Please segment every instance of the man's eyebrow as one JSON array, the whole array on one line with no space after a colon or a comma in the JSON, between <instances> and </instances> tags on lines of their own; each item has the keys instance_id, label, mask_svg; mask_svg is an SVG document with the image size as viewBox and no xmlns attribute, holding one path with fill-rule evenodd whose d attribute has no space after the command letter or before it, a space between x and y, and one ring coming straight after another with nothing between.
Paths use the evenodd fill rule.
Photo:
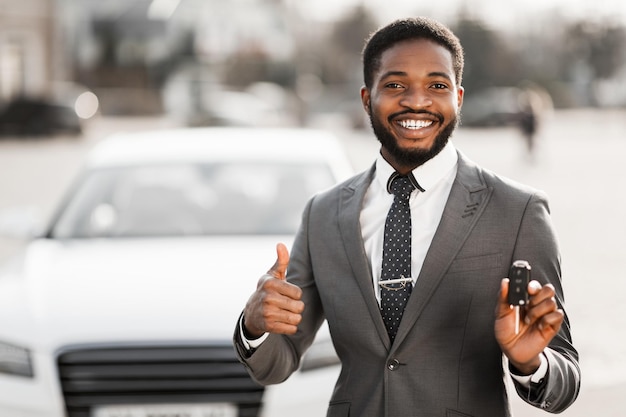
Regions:
<instances>
[{"instance_id":1,"label":"man's eyebrow","mask_svg":"<svg viewBox=\"0 0 626 417\"><path fill-rule=\"evenodd\" d=\"M380 79L382 80L387 78L390 77L397 76L404 77L408 75L406 72L402 71L395 71L391 70L393 71L388 71L381 75Z\"/></svg>"},{"instance_id":2,"label":"man's eyebrow","mask_svg":"<svg viewBox=\"0 0 626 417\"><path fill-rule=\"evenodd\" d=\"M452 81L452 77L446 72L431 72L430 74L429 72L429 77L442 77Z\"/></svg>"},{"instance_id":3,"label":"man's eyebrow","mask_svg":"<svg viewBox=\"0 0 626 417\"><path fill-rule=\"evenodd\" d=\"M393 70L385 72L381 75L380 80L383 80L387 78L396 76L400 77L404 77L408 76L407 72L403 71ZM446 72L439 71L435 71L428 74L428 76L432 78L435 77L442 77L452 81L452 77Z\"/></svg>"}]
</instances>

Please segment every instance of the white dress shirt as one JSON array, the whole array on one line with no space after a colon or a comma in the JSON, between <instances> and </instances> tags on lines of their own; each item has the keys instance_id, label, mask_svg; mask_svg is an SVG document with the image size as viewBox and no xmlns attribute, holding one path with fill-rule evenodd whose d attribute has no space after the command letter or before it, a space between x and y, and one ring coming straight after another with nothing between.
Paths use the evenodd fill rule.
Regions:
<instances>
[{"instance_id":1,"label":"white dress shirt","mask_svg":"<svg viewBox=\"0 0 626 417\"><path fill-rule=\"evenodd\" d=\"M414 177L419 185L424 191L416 189L412 192L409 200L412 227L411 240L411 273L414 285L421 269L426 255L438 226L456 174L458 156L453 144L449 142L441 152L425 163L412 171ZM387 181L395 170L380 154L376 161L376 169L375 176L365 196L360 217L361 230L366 253L370 262L373 275L373 283L377 298L380 304L380 288L378 284L381 274L385 220L394 198L387 190Z\"/></svg>"}]
</instances>

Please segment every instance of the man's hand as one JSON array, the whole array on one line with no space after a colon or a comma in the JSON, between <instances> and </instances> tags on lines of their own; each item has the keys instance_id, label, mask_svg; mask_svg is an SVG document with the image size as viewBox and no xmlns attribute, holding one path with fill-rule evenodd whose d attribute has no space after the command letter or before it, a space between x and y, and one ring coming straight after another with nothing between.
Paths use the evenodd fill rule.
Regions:
<instances>
[{"instance_id":1,"label":"man's hand","mask_svg":"<svg viewBox=\"0 0 626 417\"><path fill-rule=\"evenodd\" d=\"M259 337L266 332L285 334L294 334L302 318L301 314L304 309L304 304L301 300L302 290L297 286L286 281L286 272L289 261L289 254L285 244L279 243L276 248L277 254L277 260L267 273L260 278L256 290L249 299L244 310L244 324L246 332L254 337Z\"/></svg>"},{"instance_id":2,"label":"man's hand","mask_svg":"<svg viewBox=\"0 0 626 417\"><path fill-rule=\"evenodd\" d=\"M496 312L495 336L503 352L508 358L511 365L524 375L529 375L535 372L540 364L539 356L559 330L564 318L564 312L559 309L555 299L555 288L550 284L543 286L537 281L531 281L528 286L529 298L528 305L519 309L520 316L519 333L515 333L516 309L508 305L507 298L510 280L506 278L502 280Z\"/></svg>"}]
</instances>

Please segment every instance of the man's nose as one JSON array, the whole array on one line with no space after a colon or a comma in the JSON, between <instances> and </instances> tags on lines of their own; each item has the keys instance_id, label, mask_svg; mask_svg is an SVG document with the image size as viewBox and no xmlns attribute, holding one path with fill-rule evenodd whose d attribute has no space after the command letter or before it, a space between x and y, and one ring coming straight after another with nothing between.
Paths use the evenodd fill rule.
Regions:
<instances>
[{"instance_id":1,"label":"man's nose","mask_svg":"<svg viewBox=\"0 0 626 417\"><path fill-rule=\"evenodd\" d=\"M418 88L409 88L404 93L400 102L401 105L408 108L415 109L427 108L433 104L432 98L428 92L422 89Z\"/></svg>"}]
</instances>

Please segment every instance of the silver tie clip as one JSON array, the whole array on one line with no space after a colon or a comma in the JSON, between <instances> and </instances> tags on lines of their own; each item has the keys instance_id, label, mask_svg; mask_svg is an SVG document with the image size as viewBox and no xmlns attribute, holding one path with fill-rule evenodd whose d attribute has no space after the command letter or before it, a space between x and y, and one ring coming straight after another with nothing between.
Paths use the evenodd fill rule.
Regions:
<instances>
[{"instance_id":1,"label":"silver tie clip","mask_svg":"<svg viewBox=\"0 0 626 417\"><path fill-rule=\"evenodd\" d=\"M404 277L402 274L401 277L396 279L383 280L379 280L378 283L380 286L388 290L396 291L405 288L407 282L411 282L414 280L410 277ZM402 284L399 288L392 287L389 286L395 284Z\"/></svg>"}]
</instances>

